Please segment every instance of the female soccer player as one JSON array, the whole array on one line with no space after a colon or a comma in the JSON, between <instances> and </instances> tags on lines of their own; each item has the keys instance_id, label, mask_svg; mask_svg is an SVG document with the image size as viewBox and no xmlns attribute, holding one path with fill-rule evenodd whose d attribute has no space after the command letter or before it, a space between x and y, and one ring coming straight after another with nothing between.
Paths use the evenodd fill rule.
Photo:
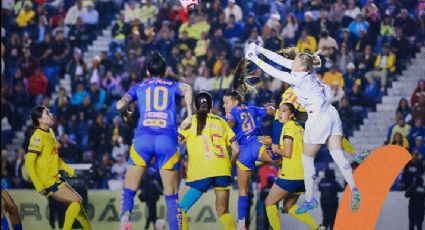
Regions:
<instances>
[{"instance_id":1,"label":"female soccer player","mask_svg":"<svg viewBox=\"0 0 425 230\"><path fill-rule=\"evenodd\" d=\"M85 229L91 229L87 216L82 206L83 200L81 196L68 184L61 177L58 171L62 168L71 178L74 174L74 170L61 159L58 151L59 145L55 138L55 134L50 127L55 124L53 116L47 108L43 106L36 106L31 113L31 117L33 124L33 129L30 137L27 156L25 163L27 170L37 192L45 196L55 199L68 205L65 215L65 219L63 229L71 229L76 218Z\"/></svg>"},{"instance_id":2,"label":"female soccer player","mask_svg":"<svg viewBox=\"0 0 425 230\"><path fill-rule=\"evenodd\" d=\"M17 206L8 191L2 186L1 187L1 200L2 198L1 207L1 211L2 225L1 229L5 230L9 230L9 225L6 218L6 211L9 215L9 218L13 228L13 230L22 230L22 226Z\"/></svg>"},{"instance_id":3,"label":"female soccer player","mask_svg":"<svg viewBox=\"0 0 425 230\"><path fill-rule=\"evenodd\" d=\"M233 218L229 213L229 192L231 185L231 166L237 159L239 152L239 146L234 133L224 119L210 113L213 103L211 95L206 92L200 92L195 99L195 105L198 113L192 119L192 123L191 128L184 130L179 128L179 139L186 142L189 156L186 185L182 192L184 195L179 203L179 207L182 213L182 228L187 230L187 221L186 214L196 201L211 187L215 187L216 201L216 212L225 230L235 230L236 226ZM230 157L227 150L230 144L233 156Z\"/></svg>"},{"instance_id":4,"label":"female soccer player","mask_svg":"<svg viewBox=\"0 0 425 230\"><path fill-rule=\"evenodd\" d=\"M301 160L302 152L304 130L301 126L295 119L297 111L293 104L282 102L279 108L278 115L279 120L284 126L280 138L279 148L274 151L282 156L282 166L281 173L275 183L272 187L265 201L267 215L272 228L276 230L280 230L281 228L280 220L277 206L276 205L279 201L283 199L283 204L285 211L300 221L308 225L313 229L320 229L320 227L312 217L308 213L296 214L295 211L298 207L296 204L301 193L305 192L303 169Z\"/></svg>"},{"instance_id":5,"label":"female soccer player","mask_svg":"<svg viewBox=\"0 0 425 230\"><path fill-rule=\"evenodd\" d=\"M314 198L314 181L316 174L314 164L314 159L322 144L327 143L331 156L341 171L352 192L351 207L353 211L358 210L360 202L360 193L357 188L353 177L351 165L348 160L344 157L342 147L342 127L338 112L330 103L330 90L329 86L323 84L317 77L314 68L320 65L320 56L306 53L298 54L294 60L287 59L282 56L251 43L246 51L245 58L251 61L261 68L266 73L291 85L300 103L304 106L308 113L308 118L305 125L304 145L303 150L302 161L304 168L304 177L306 193L305 201L301 205L296 211L297 215L318 207L318 203ZM257 56L257 52L261 54L286 68L291 70L291 73L278 70L266 63Z\"/></svg>"},{"instance_id":6,"label":"female soccer player","mask_svg":"<svg viewBox=\"0 0 425 230\"><path fill-rule=\"evenodd\" d=\"M236 91L225 93L223 99L226 115L226 119L230 126L236 133L241 152L236 163L238 167L237 167L239 191L238 208L238 229L245 229L245 217L248 211L249 205L249 200L248 196L251 172L255 166L255 161L260 161L272 163L274 162L270 155L266 151L266 146L258 140L262 137L261 125L260 120L267 115L272 115L275 113L275 109L270 106L267 108L262 108L254 106L247 106L242 103L242 99Z\"/></svg>"},{"instance_id":7,"label":"female soccer player","mask_svg":"<svg viewBox=\"0 0 425 230\"><path fill-rule=\"evenodd\" d=\"M177 217L178 213L177 201L178 195L177 196L179 181L179 161L180 155L178 148L177 122L175 97L178 95L184 95L187 107L188 117L183 121L182 126L186 126L190 124L192 111L192 89L188 84L174 82L163 78L165 73L166 67L165 61L158 52L154 52L147 66L151 78L137 84L131 88L116 104L116 109L120 111L126 120L131 119L131 113L127 111L127 106L133 101L138 101L138 108L140 115L133 142L133 144L130 149L129 166L126 173L121 214L121 229L131 229L130 219L132 210L134 205L134 197L139 187L140 181L151 161L155 156L155 163L160 172L161 177L164 187L164 192L168 215L168 223L171 230L178 229Z\"/></svg>"}]
</instances>

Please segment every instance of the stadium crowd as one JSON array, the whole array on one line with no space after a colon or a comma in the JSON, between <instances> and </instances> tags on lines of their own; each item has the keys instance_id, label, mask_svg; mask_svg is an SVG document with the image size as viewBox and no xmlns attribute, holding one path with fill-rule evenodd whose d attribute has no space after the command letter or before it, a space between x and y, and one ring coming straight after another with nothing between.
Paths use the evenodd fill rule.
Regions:
<instances>
[{"instance_id":1,"label":"stadium crowd","mask_svg":"<svg viewBox=\"0 0 425 230\"><path fill-rule=\"evenodd\" d=\"M122 181L125 174L127 157L137 119L130 123L124 123L114 105L119 98L134 84L146 78L146 64L152 50L158 50L167 61L167 77L192 85L195 91L207 90L214 95L214 113L223 115L222 96L231 86L234 70L249 43L254 42L271 50L278 50L284 47L295 46L302 52L314 52L321 50L322 66L318 72L321 79L332 88L332 101L340 114L346 136L351 136L366 116L368 111L372 111L391 84L406 67L415 53L425 40L425 2L413 0L370 1L316 0L311 1L277 0L217 0L203 1L194 13L189 15L176 1L71 0L67 1L59 0L3 0L2 5L2 40L1 111L2 183L11 188L26 188L31 186L24 178L22 171L27 142L15 152L8 151L6 146L11 143L17 131L25 127L32 107L39 104L45 105L55 114L57 122L56 133L61 145L59 152L67 163L93 163L94 174L90 188L108 189L110 181ZM396 123L389 129L388 143L397 144L406 148L415 156L402 175L395 189L407 189L415 177L422 175L425 156L425 91L424 80L420 80L410 102L402 98L396 113ZM268 102L279 103L282 93L289 85L265 76L258 94L247 96L246 104L261 106ZM88 47L114 19L112 26L112 40L106 52L94 57L90 65L82 58L88 52ZM263 123L264 134L271 135L273 117L269 117ZM67 91L58 81L67 75L71 80L71 91ZM319 156L317 163L326 167L331 158L324 153ZM180 100L178 118L184 118L186 114L184 100ZM260 173L257 179L263 188L267 187L267 176ZM413 174L408 170L412 165L418 169ZM132 110L137 111L132 103Z\"/></svg>"}]
</instances>

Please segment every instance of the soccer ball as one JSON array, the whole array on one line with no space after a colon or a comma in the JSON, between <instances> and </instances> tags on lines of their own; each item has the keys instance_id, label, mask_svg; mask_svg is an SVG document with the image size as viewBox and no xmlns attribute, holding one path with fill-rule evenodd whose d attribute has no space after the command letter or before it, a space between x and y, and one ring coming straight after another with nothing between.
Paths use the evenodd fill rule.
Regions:
<instances>
[{"instance_id":1,"label":"soccer ball","mask_svg":"<svg viewBox=\"0 0 425 230\"><path fill-rule=\"evenodd\" d=\"M196 9L199 4L199 0L180 0L181 5L189 11Z\"/></svg>"}]
</instances>

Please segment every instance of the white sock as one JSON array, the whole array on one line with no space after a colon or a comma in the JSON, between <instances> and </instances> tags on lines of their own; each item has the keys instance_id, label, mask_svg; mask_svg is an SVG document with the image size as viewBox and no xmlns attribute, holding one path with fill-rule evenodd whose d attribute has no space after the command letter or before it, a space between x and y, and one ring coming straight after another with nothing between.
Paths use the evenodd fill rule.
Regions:
<instances>
[{"instance_id":1,"label":"white sock","mask_svg":"<svg viewBox=\"0 0 425 230\"><path fill-rule=\"evenodd\" d=\"M314 157L311 157L304 154L302 154L302 162L304 170L304 174L305 192L305 200L309 202L313 199L314 191L314 181L316 176L316 172L314 164Z\"/></svg>"},{"instance_id":2,"label":"white sock","mask_svg":"<svg viewBox=\"0 0 425 230\"><path fill-rule=\"evenodd\" d=\"M339 168L345 180L348 184L350 188L351 192L356 186L354 180L354 179L350 162L347 160L343 154L343 152L341 149L338 149L330 151L330 154L335 162Z\"/></svg>"},{"instance_id":3,"label":"white sock","mask_svg":"<svg viewBox=\"0 0 425 230\"><path fill-rule=\"evenodd\" d=\"M237 229L240 230L245 228L245 219L241 219L243 220L238 220L237 223Z\"/></svg>"}]
</instances>

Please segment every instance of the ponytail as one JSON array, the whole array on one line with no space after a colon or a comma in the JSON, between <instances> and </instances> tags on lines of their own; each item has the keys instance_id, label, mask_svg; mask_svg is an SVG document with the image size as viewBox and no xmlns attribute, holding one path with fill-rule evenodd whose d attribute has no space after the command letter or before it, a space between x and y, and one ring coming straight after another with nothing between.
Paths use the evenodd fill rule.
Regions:
<instances>
[{"instance_id":1,"label":"ponytail","mask_svg":"<svg viewBox=\"0 0 425 230\"><path fill-rule=\"evenodd\" d=\"M195 106L197 110L197 135L201 135L204 128L205 128L208 115L211 109L213 104L212 100L212 96L207 92L201 92L196 95L195 100Z\"/></svg>"},{"instance_id":2,"label":"ponytail","mask_svg":"<svg viewBox=\"0 0 425 230\"><path fill-rule=\"evenodd\" d=\"M197 114L197 135L201 135L203 130L204 129L206 125L206 121L209 111L208 106L207 108L206 104L202 104L196 114Z\"/></svg>"}]
</instances>

